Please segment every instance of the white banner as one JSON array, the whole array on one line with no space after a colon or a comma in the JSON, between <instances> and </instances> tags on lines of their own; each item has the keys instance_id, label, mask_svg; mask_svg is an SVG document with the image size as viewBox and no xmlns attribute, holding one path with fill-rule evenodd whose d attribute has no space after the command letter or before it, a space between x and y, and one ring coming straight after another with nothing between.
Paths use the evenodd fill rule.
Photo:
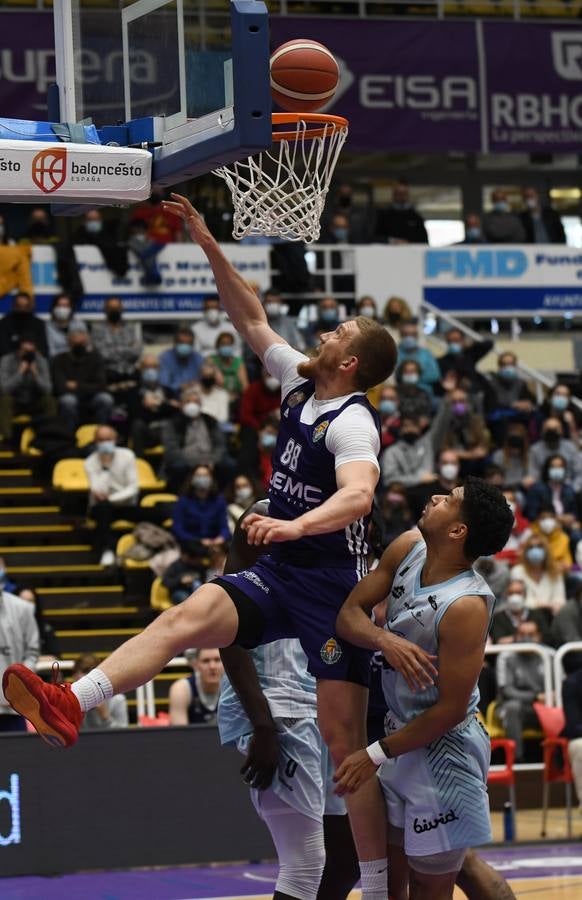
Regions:
<instances>
[{"instance_id":1,"label":"white banner","mask_svg":"<svg viewBox=\"0 0 582 900\"><path fill-rule=\"evenodd\" d=\"M189 243L167 245L157 257L162 283L159 287L142 285L143 270L133 253L129 253L130 267L127 275L122 278L115 277L106 266L98 248L94 246L76 246L75 251L85 293L78 314L88 318L101 316L104 299L114 295L122 298L127 314L134 318L178 318L183 314L200 311L204 296L217 294L214 278L205 254L197 245ZM226 256L246 280L257 283L262 291L270 285L269 245L247 246L231 243L221 245ZM38 313L46 313L54 296L61 290L56 280L55 256L53 248L36 246L33 249L33 278Z\"/></svg>"},{"instance_id":2,"label":"white banner","mask_svg":"<svg viewBox=\"0 0 582 900\"><path fill-rule=\"evenodd\" d=\"M423 300L431 303L444 311L460 314L516 314L559 314L582 311L582 250L558 245L458 245L446 248L430 248L423 246L400 247L375 245L354 248L357 291L358 296L370 293L382 307L390 295L402 296L415 311Z\"/></svg>"},{"instance_id":3,"label":"white banner","mask_svg":"<svg viewBox=\"0 0 582 900\"><path fill-rule=\"evenodd\" d=\"M54 203L96 202L107 203L118 202L135 203L148 198L151 190L151 154L144 150L86 144L40 142L36 141L2 140L0 144L0 196L8 201Z\"/></svg>"}]
</instances>

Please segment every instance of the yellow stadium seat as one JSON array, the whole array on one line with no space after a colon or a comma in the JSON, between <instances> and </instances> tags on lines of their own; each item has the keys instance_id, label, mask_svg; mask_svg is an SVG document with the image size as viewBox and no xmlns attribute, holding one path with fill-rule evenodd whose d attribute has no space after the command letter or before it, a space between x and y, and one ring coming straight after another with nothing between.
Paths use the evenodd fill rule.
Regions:
<instances>
[{"instance_id":1,"label":"yellow stadium seat","mask_svg":"<svg viewBox=\"0 0 582 900\"><path fill-rule=\"evenodd\" d=\"M160 444L155 446L148 448L144 450L144 455L150 457L160 457L164 455L165 449L163 445Z\"/></svg>"},{"instance_id":2,"label":"yellow stadium seat","mask_svg":"<svg viewBox=\"0 0 582 900\"><path fill-rule=\"evenodd\" d=\"M163 490L166 486L166 482L157 478L149 462L140 458L136 458L136 463L138 475L139 487L141 491L152 490Z\"/></svg>"},{"instance_id":3,"label":"yellow stadium seat","mask_svg":"<svg viewBox=\"0 0 582 900\"><path fill-rule=\"evenodd\" d=\"M153 507L159 503L175 503L179 497L175 494L169 493L152 493L143 497L140 502L140 506L147 508Z\"/></svg>"},{"instance_id":4,"label":"yellow stadium seat","mask_svg":"<svg viewBox=\"0 0 582 900\"><path fill-rule=\"evenodd\" d=\"M500 722L496 710L498 705L497 701L493 701L487 706L486 715L486 728L490 738L492 739L497 738L504 738L506 735L505 731Z\"/></svg>"},{"instance_id":5,"label":"yellow stadium seat","mask_svg":"<svg viewBox=\"0 0 582 900\"><path fill-rule=\"evenodd\" d=\"M116 555L118 558L122 567L129 569L148 569L149 567L147 560L142 561L123 558L130 548L135 545L136 541L132 533L121 535L117 542L116 549Z\"/></svg>"},{"instance_id":6,"label":"yellow stadium seat","mask_svg":"<svg viewBox=\"0 0 582 900\"><path fill-rule=\"evenodd\" d=\"M79 448L82 448L94 442L96 430L99 426L96 424L86 424L77 428L75 436L76 438L76 443Z\"/></svg>"},{"instance_id":7,"label":"yellow stadium seat","mask_svg":"<svg viewBox=\"0 0 582 900\"><path fill-rule=\"evenodd\" d=\"M42 456L42 451L32 446L31 445L35 437L35 431L30 427L26 427L21 434L20 445L20 451L23 455L37 457Z\"/></svg>"},{"instance_id":8,"label":"yellow stadium seat","mask_svg":"<svg viewBox=\"0 0 582 900\"><path fill-rule=\"evenodd\" d=\"M84 461L81 459L70 458L59 460L53 469L52 482L53 487L58 490L69 491L88 491L89 485L86 473L84 467Z\"/></svg>"},{"instance_id":9,"label":"yellow stadium seat","mask_svg":"<svg viewBox=\"0 0 582 900\"><path fill-rule=\"evenodd\" d=\"M169 591L163 583L160 577L156 577L152 584L150 594L150 602L151 608L157 611L162 611L173 606Z\"/></svg>"}]
</instances>

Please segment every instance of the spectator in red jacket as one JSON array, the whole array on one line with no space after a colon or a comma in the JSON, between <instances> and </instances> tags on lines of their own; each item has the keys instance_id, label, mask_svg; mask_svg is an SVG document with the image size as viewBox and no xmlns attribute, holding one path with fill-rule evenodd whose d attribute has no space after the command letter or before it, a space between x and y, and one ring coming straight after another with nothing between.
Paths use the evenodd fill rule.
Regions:
<instances>
[{"instance_id":1,"label":"spectator in red jacket","mask_svg":"<svg viewBox=\"0 0 582 900\"><path fill-rule=\"evenodd\" d=\"M281 400L279 382L263 368L261 380L251 382L242 394L239 416L241 427L248 428L258 431L266 416L278 412Z\"/></svg>"}]
</instances>

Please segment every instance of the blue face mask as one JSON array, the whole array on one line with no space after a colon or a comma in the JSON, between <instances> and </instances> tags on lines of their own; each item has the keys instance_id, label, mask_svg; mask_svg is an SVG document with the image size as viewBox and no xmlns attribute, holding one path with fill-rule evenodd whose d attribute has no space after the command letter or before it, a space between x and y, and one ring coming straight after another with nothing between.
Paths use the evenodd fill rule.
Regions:
<instances>
[{"instance_id":1,"label":"blue face mask","mask_svg":"<svg viewBox=\"0 0 582 900\"><path fill-rule=\"evenodd\" d=\"M179 343L175 345L175 349L178 356L182 358L189 356L192 352L192 345L188 343Z\"/></svg>"},{"instance_id":2,"label":"blue face mask","mask_svg":"<svg viewBox=\"0 0 582 900\"><path fill-rule=\"evenodd\" d=\"M325 322L333 322L337 320L337 309L327 308L320 311L320 319Z\"/></svg>"},{"instance_id":3,"label":"blue face mask","mask_svg":"<svg viewBox=\"0 0 582 900\"><path fill-rule=\"evenodd\" d=\"M562 467L549 467L548 473L550 480L558 482L564 481L566 473L565 469Z\"/></svg>"},{"instance_id":4,"label":"blue face mask","mask_svg":"<svg viewBox=\"0 0 582 900\"><path fill-rule=\"evenodd\" d=\"M337 241L341 243L346 243L348 240L349 232L348 228L340 227L334 228L334 235Z\"/></svg>"},{"instance_id":5,"label":"blue face mask","mask_svg":"<svg viewBox=\"0 0 582 900\"><path fill-rule=\"evenodd\" d=\"M448 351L453 354L458 354L462 352L462 344L458 342L452 342L448 344Z\"/></svg>"},{"instance_id":6,"label":"blue face mask","mask_svg":"<svg viewBox=\"0 0 582 900\"><path fill-rule=\"evenodd\" d=\"M551 404L553 408L559 411L565 411L569 405L569 398L562 395L554 395L551 399Z\"/></svg>"},{"instance_id":7,"label":"blue face mask","mask_svg":"<svg viewBox=\"0 0 582 900\"><path fill-rule=\"evenodd\" d=\"M4 583L6 579L6 570L1 568L0 569L0 584Z\"/></svg>"},{"instance_id":8,"label":"blue face mask","mask_svg":"<svg viewBox=\"0 0 582 900\"><path fill-rule=\"evenodd\" d=\"M277 439L276 435L268 432L261 435L261 446L265 449L271 449L276 445Z\"/></svg>"},{"instance_id":9,"label":"blue face mask","mask_svg":"<svg viewBox=\"0 0 582 900\"><path fill-rule=\"evenodd\" d=\"M218 349L219 355L224 358L232 358L234 355L234 345L221 345Z\"/></svg>"},{"instance_id":10,"label":"blue face mask","mask_svg":"<svg viewBox=\"0 0 582 900\"><path fill-rule=\"evenodd\" d=\"M533 564L538 564L544 561L546 556L546 552L544 548L539 546L535 546L527 549L525 556L528 561Z\"/></svg>"},{"instance_id":11,"label":"blue face mask","mask_svg":"<svg viewBox=\"0 0 582 900\"><path fill-rule=\"evenodd\" d=\"M419 380L419 375L416 373L406 373L402 375L402 383L408 385L416 385Z\"/></svg>"},{"instance_id":12,"label":"blue face mask","mask_svg":"<svg viewBox=\"0 0 582 900\"><path fill-rule=\"evenodd\" d=\"M392 415L396 412L397 408L397 404L392 400L388 399L384 399L380 401L379 408L381 415Z\"/></svg>"},{"instance_id":13,"label":"blue face mask","mask_svg":"<svg viewBox=\"0 0 582 900\"><path fill-rule=\"evenodd\" d=\"M510 207L508 203L504 201L499 201L494 204L494 210L497 212L509 212Z\"/></svg>"},{"instance_id":14,"label":"blue face mask","mask_svg":"<svg viewBox=\"0 0 582 900\"><path fill-rule=\"evenodd\" d=\"M99 454L110 454L114 453L116 446L115 441L111 440L101 441L96 443L97 450Z\"/></svg>"},{"instance_id":15,"label":"blue face mask","mask_svg":"<svg viewBox=\"0 0 582 900\"><path fill-rule=\"evenodd\" d=\"M472 240L479 240L481 237L481 229L477 227L471 227L467 229L467 239Z\"/></svg>"},{"instance_id":16,"label":"blue face mask","mask_svg":"<svg viewBox=\"0 0 582 900\"><path fill-rule=\"evenodd\" d=\"M515 379L517 375L517 371L516 367L511 365L500 367L499 372L500 377L504 379L511 380Z\"/></svg>"},{"instance_id":17,"label":"blue face mask","mask_svg":"<svg viewBox=\"0 0 582 900\"><path fill-rule=\"evenodd\" d=\"M418 339L414 336L410 335L402 338L400 344L401 348L405 350L415 350L417 347L417 343Z\"/></svg>"},{"instance_id":18,"label":"blue face mask","mask_svg":"<svg viewBox=\"0 0 582 900\"><path fill-rule=\"evenodd\" d=\"M158 369L153 367L147 367L142 372L142 378L145 383L149 384L153 384L157 383L158 379Z\"/></svg>"}]
</instances>

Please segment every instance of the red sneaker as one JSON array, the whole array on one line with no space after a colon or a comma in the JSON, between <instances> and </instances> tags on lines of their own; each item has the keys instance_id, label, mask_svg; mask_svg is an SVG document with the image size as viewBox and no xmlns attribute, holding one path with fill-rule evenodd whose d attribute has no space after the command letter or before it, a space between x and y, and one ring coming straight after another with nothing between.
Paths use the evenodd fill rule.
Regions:
<instances>
[{"instance_id":1,"label":"red sneaker","mask_svg":"<svg viewBox=\"0 0 582 900\"><path fill-rule=\"evenodd\" d=\"M12 708L31 722L44 741L55 747L71 747L77 740L83 716L78 700L72 691L70 683L48 684L26 667L20 664L13 664L6 668L2 681L2 688L6 699Z\"/></svg>"}]
</instances>

